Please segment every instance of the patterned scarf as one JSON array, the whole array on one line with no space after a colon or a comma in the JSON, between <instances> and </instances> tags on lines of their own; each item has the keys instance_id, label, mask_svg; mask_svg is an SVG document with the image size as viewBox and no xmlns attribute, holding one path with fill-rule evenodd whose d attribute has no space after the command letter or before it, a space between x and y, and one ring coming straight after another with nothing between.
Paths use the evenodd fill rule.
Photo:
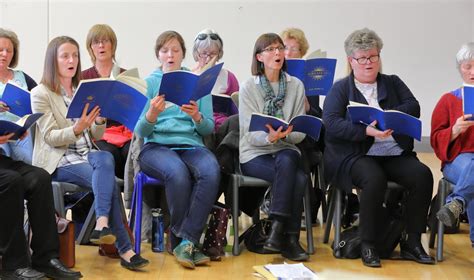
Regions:
<instances>
[{"instance_id":1,"label":"patterned scarf","mask_svg":"<svg viewBox=\"0 0 474 280\"><path fill-rule=\"evenodd\" d=\"M260 76L260 84L265 93L264 101L265 101L264 105L264 109L263 113L269 115L274 116L278 118L283 118L283 112L282 110L284 103L285 96L287 88L287 83L285 74L281 71L279 79L279 91L276 96L271 85L269 81L264 74Z\"/></svg>"}]
</instances>

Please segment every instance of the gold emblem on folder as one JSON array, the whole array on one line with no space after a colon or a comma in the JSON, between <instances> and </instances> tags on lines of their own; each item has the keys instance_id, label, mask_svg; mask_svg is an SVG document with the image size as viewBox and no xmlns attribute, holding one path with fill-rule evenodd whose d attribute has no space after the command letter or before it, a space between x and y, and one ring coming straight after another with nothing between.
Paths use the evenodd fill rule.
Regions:
<instances>
[{"instance_id":1,"label":"gold emblem on folder","mask_svg":"<svg viewBox=\"0 0 474 280\"><path fill-rule=\"evenodd\" d=\"M327 69L326 69L323 67L318 67L309 72L308 75L309 77L315 80L322 80L328 73Z\"/></svg>"}]
</instances>

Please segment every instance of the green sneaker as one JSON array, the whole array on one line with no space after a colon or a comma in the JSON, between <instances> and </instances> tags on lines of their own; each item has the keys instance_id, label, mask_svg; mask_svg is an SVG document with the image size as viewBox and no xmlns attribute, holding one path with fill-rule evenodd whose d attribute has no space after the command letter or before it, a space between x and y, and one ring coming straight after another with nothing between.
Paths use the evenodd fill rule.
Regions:
<instances>
[{"instance_id":1,"label":"green sneaker","mask_svg":"<svg viewBox=\"0 0 474 280\"><path fill-rule=\"evenodd\" d=\"M203 254L199 248L195 247L194 246L193 254L194 252L193 261L196 266L208 264L206 263L210 262L210 257L207 256Z\"/></svg>"},{"instance_id":2,"label":"green sneaker","mask_svg":"<svg viewBox=\"0 0 474 280\"><path fill-rule=\"evenodd\" d=\"M173 251L173 253L179 263L183 266L187 268L193 269L195 268L194 257L194 246L193 244L189 242L190 243L182 243L177 246Z\"/></svg>"}]
</instances>

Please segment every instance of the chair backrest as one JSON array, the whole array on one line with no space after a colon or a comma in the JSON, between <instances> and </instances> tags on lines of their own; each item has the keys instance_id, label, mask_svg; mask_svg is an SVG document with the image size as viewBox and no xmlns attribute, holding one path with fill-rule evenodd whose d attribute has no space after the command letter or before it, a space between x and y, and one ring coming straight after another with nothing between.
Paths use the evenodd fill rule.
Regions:
<instances>
[{"instance_id":1,"label":"chair backrest","mask_svg":"<svg viewBox=\"0 0 474 280\"><path fill-rule=\"evenodd\" d=\"M238 114L229 117L221 126L218 130L216 134L216 143L217 147L215 153L221 169L224 173L231 174L242 174L240 169L239 156L239 119Z\"/></svg>"}]
</instances>

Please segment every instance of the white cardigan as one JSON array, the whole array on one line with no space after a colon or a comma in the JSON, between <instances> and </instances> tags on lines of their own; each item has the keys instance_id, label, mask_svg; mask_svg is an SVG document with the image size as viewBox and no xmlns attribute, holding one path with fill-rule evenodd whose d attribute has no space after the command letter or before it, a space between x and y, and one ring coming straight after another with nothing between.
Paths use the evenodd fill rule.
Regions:
<instances>
[{"instance_id":1,"label":"white cardigan","mask_svg":"<svg viewBox=\"0 0 474 280\"><path fill-rule=\"evenodd\" d=\"M45 85L40 84L31 91L31 104L33 113L43 113L44 115L37 121L35 133L34 147L32 163L36 166L44 169L51 174L55 171L61 159L67 150L69 145L77 141L80 137L76 137L73 130L73 124L72 120L66 118L67 109L62 96L50 90ZM106 124L98 125L94 123L91 128L91 134L94 139L101 139L106 127Z\"/></svg>"}]
</instances>

